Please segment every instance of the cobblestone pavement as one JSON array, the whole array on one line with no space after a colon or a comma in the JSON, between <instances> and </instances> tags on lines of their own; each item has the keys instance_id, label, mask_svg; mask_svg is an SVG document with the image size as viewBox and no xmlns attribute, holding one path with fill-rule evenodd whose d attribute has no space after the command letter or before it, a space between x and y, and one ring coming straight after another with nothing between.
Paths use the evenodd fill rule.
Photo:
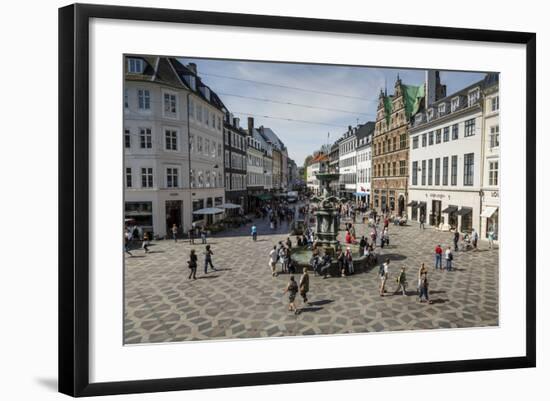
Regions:
<instances>
[{"instance_id":1,"label":"cobblestone pavement","mask_svg":"<svg viewBox=\"0 0 550 401\"><path fill-rule=\"evenodd\" d=\"M218 271L203 273L203 246L198 240L194 246L185 241L154 241L147 256L141 249L133 251L134 257L125 256L125 312L124 337L127 344L234 338L243 338L425 329L493 326L498 325L498 250L489 250L486 243L482 242L479 251L455 252L454 271L434 271L433 250L438 243L445 247L451 243L452 234L439 232L430 228L421 231L417 225L401 227L390 225L391 246L382 249L382 256L392 259L388 284L390 294L380 298L378 291L378 268L346 277L335 277L324 280L311 274L309 298L311 305L303 305L298 295L297 304L302 311L296 315L287 311L288 297L282 293L288 281L288 275L271 276L268 261L269 251L276 242L286 238L287 225L283 225L277 232L270 231L265 222L258 220L258 241L254 244L249 235L250 225L234 231L227 236L208 239L214 253L213 262ZM431 304L419 303L416 293L417 270L421 262L425 262L429 270ZM396 274L402 265L407 267L408 289L407 296L393 295ZM188 280L189 270L186 263L190 248L195 248L199 258L196 280ZM358 236L365 232L367 227L357 224Z\"/></svg>"}]
</instances>

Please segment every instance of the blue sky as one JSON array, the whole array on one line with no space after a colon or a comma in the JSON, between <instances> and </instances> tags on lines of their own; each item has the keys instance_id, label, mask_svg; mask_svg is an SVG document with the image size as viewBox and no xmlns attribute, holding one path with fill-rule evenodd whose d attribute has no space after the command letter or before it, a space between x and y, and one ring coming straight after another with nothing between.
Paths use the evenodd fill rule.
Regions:
<instances>
[{"instance_id":1,"label":"blue sky","mask_svg":"<svg viewBox=\"0 0 550 401\"><path fill-rule=\"evenodd\" d=\"M300 167L307 155L318 149L327 142L329 132L331 144L344 133L347 126L375 120L375 116L379 91L387 84L388 94L392 94L395 81L398 73L404 84L419 85L424 83L425 71L421 70L300 64L180 58L183 63L193 62L197 64L198 74L207 85L218 94L228 109L241 119L241 126L246 128L248 115L253 115L256 127L262 125L272 128L287 146L289 155ZM451 94L483 78L484 73L450 72L441 71L441 82L447 86L447 94ZM269 118L263 116L277 117L315 122L315 124ZM260 101L249 97L271 100L278 103ZM229 79L224 77L232 77L261 83ZM286 104L287 102L311 107L302 107ZM338 94L334 96L325 93Z\"/></svg>"}]
</instances>

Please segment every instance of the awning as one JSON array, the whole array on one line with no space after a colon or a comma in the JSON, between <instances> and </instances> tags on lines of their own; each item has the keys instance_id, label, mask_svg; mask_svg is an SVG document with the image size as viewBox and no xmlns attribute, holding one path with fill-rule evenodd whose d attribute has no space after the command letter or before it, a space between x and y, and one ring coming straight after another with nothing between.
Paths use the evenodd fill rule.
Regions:
<instances>
[{"instance_id":1,"label":"awning","mask_svg":"<svg viewBox=\"0 0 550 401\"><path fill-rule=\"evenodd\" d=\"M237 209L241 207L241 206L236 204L230 203L225 203L220 206L220 207L226 209Z\"/></svg>"},{"instance_id":2,"label":"awning","mask_svg":"<svg viewBox=\"0 0 550 401\"><path fill-rule=\"evenodd\" d=\"M453 205L449 205L448 207L443 210L442 209L442 213L447 213L449 214L457 212L458 208L458 206Z\"/></svg>"},{"instance_id":3,"label":"awning","mask_svg":"<svg viewBox=\"0 0 550 401\"><path fill-rule=\"evenodd\" d=\"M407 204L408 208L409 206L412 207L416 207L418 203L417 201L412 201Z\"/></svg>"},{"instance_id":4,"label":"awning","mask_svg":"<svg viewBox=\"0 0 550 401\"><path fill-rule=\"evenodd\" d=\"M490 218L491 218L496 211L497 211L498 207L488 206L487 205L481 214L481 217Z\"/></svg>"},{"instance_id":5,"label":"awning","mask_svg":"<svg viewBox=\"0 0 550 401\"><path fill-rule=\"evenodd\" d=\"M212 215L222 213L225 211L223 209L215 208L202 208L204 209L199 209L195 211L193 211L193 214L198 215Z\"/></svg>"},{"instance_id":6,"label":"awning","mask_svg":"<svg viewBox=\"0 0 550 401\"><path fill-rule=\"evenodd\" d=\"M422 201L418 203L418 207L422 207L426 208L427 204L426 202L422 202Z\"/></svg>"},{"instance_id":7,"label":"awning","mask_svg":"<svg viewBox=\"0 0 550 401\"><path fill-rule=\"evenodd\" d=\"M463 207L456 213L460 216L462 216L467 215L472 213L472 208L468 207Z\"/></svg>"},{"instance_id":8,"label":"awning","mask_svg":"<svg viewBox=\"0 0 550 401\"><path fill-rule=\"evenodd\" d=\"M370 194L366 192L356 192L354 193L353 194L353 195L358 196L367 196Z\"/></svg>"}]
</instances>

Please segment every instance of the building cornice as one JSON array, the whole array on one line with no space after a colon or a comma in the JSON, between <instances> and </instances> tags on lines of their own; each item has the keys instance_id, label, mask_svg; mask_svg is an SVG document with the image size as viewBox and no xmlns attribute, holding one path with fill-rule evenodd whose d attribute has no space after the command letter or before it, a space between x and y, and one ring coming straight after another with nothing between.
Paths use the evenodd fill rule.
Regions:
<instances>
[{"instance_id":1,"label":"building cornice","mask_svg":"<svg viewBox=\"0 0 550 401\"><path fill-rule=\"evenodd\" d=\"M465 116L469 114L474 114L478 112L482 113L481 101L472 106L451 113L444 116L423 124L419 126L413 127L408 128L409 135L417 134L441 124L448 123L454 120Z\"/></svg>"}]
</instances>

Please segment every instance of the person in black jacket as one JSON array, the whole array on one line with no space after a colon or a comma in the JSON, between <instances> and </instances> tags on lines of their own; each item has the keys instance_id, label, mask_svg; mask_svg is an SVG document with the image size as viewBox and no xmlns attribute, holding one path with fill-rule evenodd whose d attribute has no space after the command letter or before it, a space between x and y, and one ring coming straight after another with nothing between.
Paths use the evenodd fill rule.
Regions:
<instances>
[{"instance_id":1,"label":"person in black jacket","mask_svg":"<svg viewBox=\"0 0 550 401\"><path fill-rule=\"evenodd\" d=\"M188 266L190 270L190 273L188 279L192 279L190 278L196 279L197 263L198 259L194 249L190 251L190 256L188 262Z\"/></svg>"}]
</instances>

